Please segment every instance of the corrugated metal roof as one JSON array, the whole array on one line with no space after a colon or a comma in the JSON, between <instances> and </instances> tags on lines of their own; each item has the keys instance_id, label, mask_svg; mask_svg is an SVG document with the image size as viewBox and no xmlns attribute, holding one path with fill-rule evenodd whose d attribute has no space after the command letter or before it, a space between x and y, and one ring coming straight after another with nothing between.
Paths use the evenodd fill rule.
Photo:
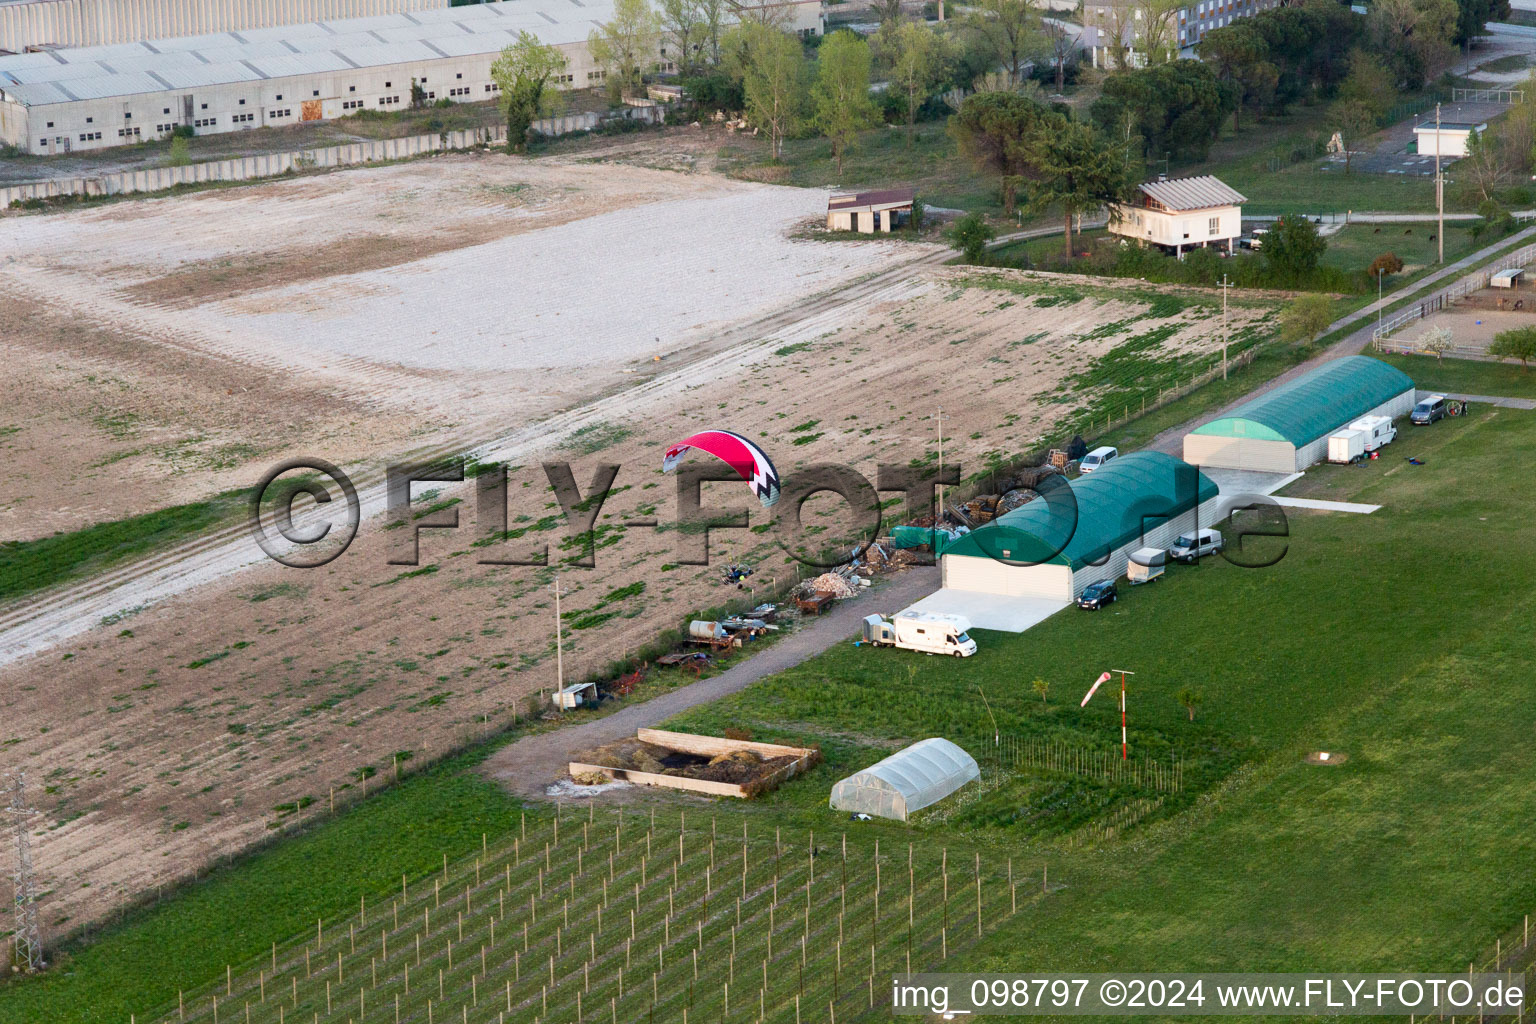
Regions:
<instances>
[{"instance_id":1,"label":"corrugated metal roof","mask_svg":"<svg viewBox=\"0 0 1536 1024\"><path fill-rule=\"evenodd\" d=\"M1182 211L1203 209L1240 204L1246 201L1245 197L1212 175L1173 179L1166 179L1143 183L1139 187L1142 192L1171 210Z\"/></svg>"},{"instance_id":2,"label":"corrugated metal roof","mask_svg":"<svg viewBox=\"0 0 1536 1024\"><path fill-rule=\"evenodd\" d=\"M1301 448L1415 386L1412 380L1401 371L1379 360L1363 356L1350 356L1328 362L1232 410L1228 415L1198 427L1193 434L1251 438L1256 440L1287 441Z\"/></svg>"},{"instance_id":3,"label":"corrugated metal roof","mask_svg":"<svg viewBox=\"0 0 1536 1024\"><path fill-rule=\"evenodd\" d=\"M337 71L347 68L405 64L498 52L515 40L517 30L528 30L545 44L560 45L585 41L594 25L612 17L613 0L507 0L497 3L259 29L0 57L0 77L8 96L28 105L161 92L166 88L150 72L179 89L248 82L266 75L273 78Z\"/></svg>"},{"instance_id":4,"label":"corrugated metal roof","mask_svg":"<svg viewBox=\"0 0 1536 1024\"><path fill-rule=\"evenodd\" d=\"M1217 486L1196 467L1162 452L1140 451L1118 457L1091 474L1071 481L1069 490L1054 488L1042 492L1042 497L1005 514L945 547L945 557L952 555L992 558L1013 565L1065 564L1074 569L1097 562L1116 549L1139 539L1153 525L1189 510L1217 495Z\"/></svg>"},{"instance_id":5,"label":"corrugated metal roof","mask_svg":"<svg viewBox=\"0 0 1536 1024\"><path fill-rule=\"evenodd\" d=\"M906 204L913 202L916 193L911 189L889 189L847 194L836 194L828 198L828 209L841 212L857 210L874 206L882 206Z\"/></svg>"}]
</instances>

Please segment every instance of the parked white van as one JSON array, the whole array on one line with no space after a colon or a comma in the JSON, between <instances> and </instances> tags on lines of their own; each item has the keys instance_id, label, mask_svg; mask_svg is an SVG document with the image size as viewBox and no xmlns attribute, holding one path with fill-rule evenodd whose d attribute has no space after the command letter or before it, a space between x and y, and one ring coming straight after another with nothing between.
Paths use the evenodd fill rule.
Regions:
<instances>
[{"instance_id":1,"label":"parked white van","mask_svg":"<svg viewBox=\"0 0 1536 1024\"><path fill-rule=\"evenodd\" d=\"M1215 529L1203 529L1196 532L1183 534L1176 539L1169 553L1175 559L1182 562L1189 562L1201 557L1214 554L1222 550L1224 546L1222 535Z\"/></svg>"},{"instance_id":2,"label":"parked white van","mask_svg":"<svg viewBox=\"0 0 1536 1024\"><path fill-rule=\"evenodd\" d=\"M1364 432L1364 449L1368 453L1394 441L1397 433L1390 417L1380 415L1363 417L1349 424L1349 430L1359 430Z\"/></svg>"},{"instance_id":3,"label":"parked white van","mask_svg":"<svg viewBox=\"0 0 1536 1024\"><path fill-rule=\"evenodd\" d=\"M1080 474L1086 474L1100 468L1108 462L1118 457L1118 449L1111 446L1102 446L1086 454L1080 462L1079 467Z\"/></svg>"}]
</instances>

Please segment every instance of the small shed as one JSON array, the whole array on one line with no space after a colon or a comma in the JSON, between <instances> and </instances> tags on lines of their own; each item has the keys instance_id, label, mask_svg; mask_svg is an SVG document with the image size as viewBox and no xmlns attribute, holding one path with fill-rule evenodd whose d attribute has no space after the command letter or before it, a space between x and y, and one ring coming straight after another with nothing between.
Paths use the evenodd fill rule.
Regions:
<instances>
[{"instance_id":1,"label":"small shed","mask_svg":"<svg viewBox=\"0 0 1536 1024\"><path fill-rule=\"evenodd\" d=\"M1520 280L1524 274L1524 268L1506 268L1493 274L1490 280L1490 287L1509 289L1517 287Z\"/></svg>"},{"instance_id":2,"label":"small shed","mask_svg":"<svg viewBox=\"0 0 1536 1024\"><path fill-rule=\"evenodd\" d=\"M891 189L868 192L835 194L828 199L827 228L832 231L888 232L902 223L909 221L913 211L915 192L911 189Z\"/></svg>"},{"instance_id":3,"label":"small shed","mask_svg":"<svg viewBox=\"0 0 1536 1024\"><path fill-rule=\"evenodd\" d=\"M1483 133L1487 128L1487 123L1454 122L1444 121L1437 125L1433 120L1414 126L1417 152L1421 155L1439 155L1443 157L1459 158L1467 155L1470 137L1473 132Z\"/></svg>"},{"instance_id":4,"label":"small shed","mask_svg":"<svg viewBox=\"0 0 1536 1024\"><path fill-rule=\"evenodd\" d=\"M980 776L977 761L950 740L935 737L920 741L835 784L831 790L830 807L834 810L857 812L904 821L913 813L942 800Z\"/></svg>"}]
</instances>

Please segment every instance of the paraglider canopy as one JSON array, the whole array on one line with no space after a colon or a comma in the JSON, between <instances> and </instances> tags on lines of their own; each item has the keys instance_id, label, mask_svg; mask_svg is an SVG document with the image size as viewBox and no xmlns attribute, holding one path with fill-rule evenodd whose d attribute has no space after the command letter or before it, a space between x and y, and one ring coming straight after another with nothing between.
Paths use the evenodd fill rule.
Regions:
<instances>
[{"instance_id":1,"label":"paraglider canopy","mask_svg":"<svg viewBox=\"0 0 1536 1024\"><path fill-rule=\"evenodd\" d=\"M770 507L779 499L780 487L778 474L767 456L760 448L744 437L734 432L722 430L710 430L695 434L668 448L664 454L662 466L664 472L672 472L690 449L697 448L714 456L727 464L745 481L751 484L763 507Z\"/></svg>"}]
</instances>

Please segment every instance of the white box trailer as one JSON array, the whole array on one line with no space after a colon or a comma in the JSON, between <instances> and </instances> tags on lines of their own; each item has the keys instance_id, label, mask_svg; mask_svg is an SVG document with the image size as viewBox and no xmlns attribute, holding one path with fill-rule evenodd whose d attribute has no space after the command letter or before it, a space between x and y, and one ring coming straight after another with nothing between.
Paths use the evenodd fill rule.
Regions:
<instances>
[{"instance_id":1,"label":"white box trailer","mask_svg":"<svg viewBox=\"0 0 1536 1024\"><path fill-rule=\"evenodd\" d=\"M1349 424L1348 429L1362 431L1364 435L1364 450L1368 453L1392 442L1396 436L1396 431L1391 418L1383 415L1374 415L1361 418Z\"/></svg>"},{"instance_id":2,"label":"white box trailer","mask_svg":"<svg viewBox=\"0 0 1536 1024\"><path fill-rule=\"evenodd\" d=\"M1363 430L1346 429L1330 436L1328 442L1328 461L1332 463L1347 464L1359 460L1365 453L1365 443L1366 435Z\"/></svg>"},{"instance_id":3,"label":"white box trailer","mask_svg":"<svg viewBox=\"0 0 1536 1024\"><path fill-rule=\"evenodd\" d=\"M1133 551L1128 558L1126 576L1130 583L1137 584L1150 582L1162 575L1165 570L1168 554L1166 548L1144 547Z\"/></svg>"},{"instance_id":4,"label":"white box trailer","mask_svg":"<svg viewBox=\"0 0 1536 1024\"><path fill-rule=\"evenodd\" d=\"M959 615L925 612L899 613L890 623L878 615L867 616L863 621L863 639L876 646L889 646L932 654L946 654L963 658L977 652L976 642L969 637L970 622L964 617Z\"/></svg>"}]
</instances>

